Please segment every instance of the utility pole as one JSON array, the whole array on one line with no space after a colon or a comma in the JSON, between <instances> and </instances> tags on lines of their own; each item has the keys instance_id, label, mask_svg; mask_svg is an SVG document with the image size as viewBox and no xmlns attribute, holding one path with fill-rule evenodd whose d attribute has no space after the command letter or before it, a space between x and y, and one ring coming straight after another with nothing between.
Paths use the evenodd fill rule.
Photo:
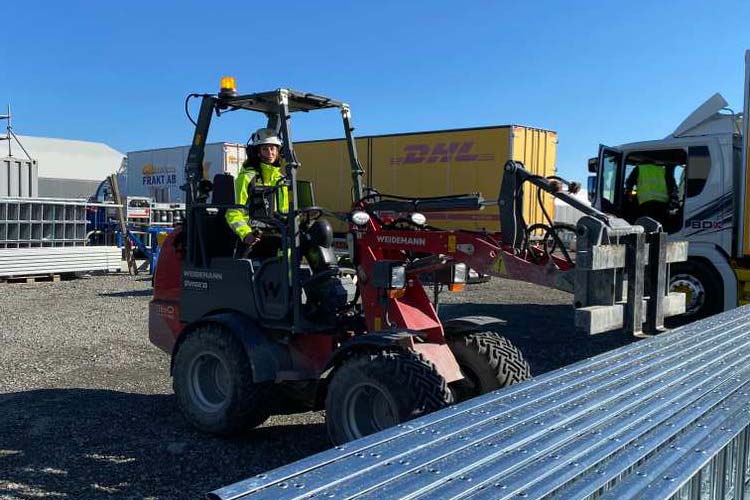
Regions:
<instances>
[{"instance_id":1,"label":"utility pole","mask_svg":"<svg viewBox=\"0 0 750 500\"><path fill-rule=\"evenodd\" d=\"M0 120L7 120L6 129L6 136L0 136L0 141L4 140L8 140L8 156L11 157L13 156L12 152L11 141L14 139L22 150L29 160L33 160L29 154L20 141L18 137L13 131L12 126L12 116L10 107L10 104L7 105L7 114L3 115L0 115Z\"/></svg>"}]
</instances>

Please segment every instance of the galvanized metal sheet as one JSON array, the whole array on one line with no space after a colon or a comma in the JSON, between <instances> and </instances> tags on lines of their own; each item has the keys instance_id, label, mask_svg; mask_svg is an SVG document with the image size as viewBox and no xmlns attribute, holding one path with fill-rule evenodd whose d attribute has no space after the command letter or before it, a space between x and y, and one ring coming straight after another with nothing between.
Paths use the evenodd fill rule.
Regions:
<instances>
[{"instance_id":1,"label":"galvanized metal sheet","mask_svg":"<svg viewBox=\"0 0 750 500\"><path fill-rule=\"evenodd\" d=\"M33 275L93 271L120 271L122 267L122 250L114 246L93 246L89 247L22 248L16 249L0 249L0 277L29 276Z\"/></svg>"},{"instance_id":2,"label":"galvanized metal sheet","mask_svg":"<svg viewBox=\"0 0 750 500\"><path fill-rule=\"evenodd\" d=\"M231 499L242 498L478 498L543 497L584 498L612 490L611 499L641 495L652 499L651 491L669 496L691 480L716 449L722 449L750 423L750 307L745 307L639 342L541 376L508 389L489 394L212 492L211 498ZM709 450L702 460L694 460L694 445Z\"/></svg>"}]
</instances>

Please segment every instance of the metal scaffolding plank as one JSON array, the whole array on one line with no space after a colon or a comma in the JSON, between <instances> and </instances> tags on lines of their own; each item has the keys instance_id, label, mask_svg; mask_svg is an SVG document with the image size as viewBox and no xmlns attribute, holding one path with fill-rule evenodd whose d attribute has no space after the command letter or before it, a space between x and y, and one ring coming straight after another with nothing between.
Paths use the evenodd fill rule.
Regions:
<instances>
[{"instance_id":1,"label":"metal scaffolding plank","mask_svg":"<svg viewBox=\"0 0 750 500\"><path fill-rule=\"evenodd\" d=\"M104 270L105 271L120 271L122 267L122 251L118 247L110 246L83 246L75 247L31 248L5 249L0 250L0 277L28 276L33 275Z\"/></svg>"},{"instance_id":2,"label":"metal scaffolding plank","mask_svg":"<svg viewBox=\"0 0 750 500\"><path fill-rule=\"evenodd\" d=\"M673 444L711 441L720 449L734 437L718 428L740 431L750 423L750 409L747 396L750 391L750 306L722 314L552 372L504 390L500 390L212 492L210 498L461 498L560 497L583 498L599 495L616 485L646 495L658 489L667 493L692 482L701 465L675 454ZM665 486L659 476L636 474L636 470L670 470L682 463L680 479Z\"/></svg>"}]
</instances>

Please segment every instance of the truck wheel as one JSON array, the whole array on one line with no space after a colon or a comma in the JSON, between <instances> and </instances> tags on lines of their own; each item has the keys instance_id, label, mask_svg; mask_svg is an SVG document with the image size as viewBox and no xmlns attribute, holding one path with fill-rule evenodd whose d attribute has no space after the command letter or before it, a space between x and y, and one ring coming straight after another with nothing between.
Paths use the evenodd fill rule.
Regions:
<instances>
[{"instance_id":1,"label":"truck wheel","mask_svg":"<svg viewBox=\"0 0 750 500\"><path fill-rule=\"evenodd\" d=\"M343 363L335 372L329 386L326 401L326 423L330 439L335 444L341 444L379 431L442 408L452 403L452 395L445 381L432 364L417 353L402 351L384 351L376 354L365 354L353 357Z\"/></svg>"},{"instance_id":2,"label":"truck wheel","mask_svg":"<svg viewBox=\"0 0 750 500\"><path fill-rule=\"evenodd\" d=\"M669 319L668 326L676 326L684 324L719 313L723 310L724 297L722 281L711 267L698 260L694 260L686 262L671 264L670 291L675 292L681 292L686 294L686 313Z\"/></svg>"},{"instance_id":3,"label":"truck wheel","mask_svg":"<svg viewBox=\"0 0 750 500\"><path fill-rule=\"evenodd\" d=\"M456 400L460 402L500 388L506 387L530 378L531 374L529 365L518 348L514 346L511 342L496 332L487 331L449 338L448 344L456 359L465 378L450 385Z\"/></svg>"},{"instance_id":4,"label":"truck wheel","mask_svg":"<svg viewBox=\"0 0 750 500\"><path fill-rule=\"evenodd\" d=\"M243 347L231 334L215 324L208 324L193 331L180 347L174 361L173 388L182 412L187 420L198 429L211 434L228 435L255 427L263 423L270 415L268 396L270 384L253 384L251 367Z\"/></svg>"}]
</instances>

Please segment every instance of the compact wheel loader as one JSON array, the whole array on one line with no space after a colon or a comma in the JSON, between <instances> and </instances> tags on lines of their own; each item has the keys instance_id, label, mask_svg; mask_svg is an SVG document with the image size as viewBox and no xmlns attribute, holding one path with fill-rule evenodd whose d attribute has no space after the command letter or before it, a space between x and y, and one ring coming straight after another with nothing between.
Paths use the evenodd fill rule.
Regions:
<instances>
[{"instance_id":1,"label":"compact wheel loader","mask_svg":"<svg viewBox=\"0 0 750 500\"><path fill-rule=\"evenodd\" d=\"M171 370L176 398L186 419L201 431L227 436L260 425L271 415L325 408L328 433L334 444L347 442L463 400L528 379L531 369L518 348L495 331L496 318L473 316L441 322L436 312L438 288L463 289L469 269L486 274L500 269L510 277L551 285L571 282L572 264L517 236L527 230L516 217L503 221L504 234L443 230L427 225L425 214L438 211L478 210L487 203L477 194L427 198L408 198L363 191L348 104L325 97L284 89L238 96L232 82L225 81L219 94L202 94L200 110L186 166L186 219L163 243L154 280L154 297L149 306L149 334L151 342L171 355ZM285 175L276 187L251 186L246 205L237 205L232 175L217 175L213 180L203 179L203 155L212 117L239 110L262 113L281 139ZM324 109L340 110L351 163L353 208L344 216L315 205L311 184L296 180L301 165L295 154L291 131L292 116ZM225 221L225 211L238 208L246 210L261 239L275 237L280 245L276 256L256 256L242 246ZM499 200L513 214L522 195L521 184L529 180L552 193L554 182L523 177L522 165L508 165ZM346 217L349 223L350 257L339 260L332 249L332 228L326 217ZM600 242L610 222L589 222L588 240ZM276 193L281 188L288 190L288 211L281 212L275 208ZM614 308L623 322L622 304L596 305ZM609 259L610 264L627 253L624 249ZM584 297L580 306L595 304Z\"/></svg>"}]
</instances>

